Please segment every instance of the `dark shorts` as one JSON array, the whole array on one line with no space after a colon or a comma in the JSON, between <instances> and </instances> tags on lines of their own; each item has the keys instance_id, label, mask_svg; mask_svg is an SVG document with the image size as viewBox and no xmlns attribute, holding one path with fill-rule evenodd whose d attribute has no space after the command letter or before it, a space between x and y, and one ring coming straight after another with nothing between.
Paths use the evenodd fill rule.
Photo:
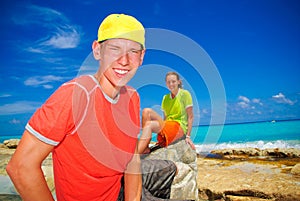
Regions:
<instances>
[{"instance_id":1,"label":"dark shorts","mask_svg":"<svg viewBox=\"0 0 300 201\"><path fill-rule=\"evenodd\" d=\"M177 170L176 165L172 161L164 160L142 160L141 166L142 174L143 185L142 190L142 201L152 201L169 200L171 191L171 186ZM118 201L124 201L124 185L122 185L119 196Z\"/></svg>"}]
</instances>

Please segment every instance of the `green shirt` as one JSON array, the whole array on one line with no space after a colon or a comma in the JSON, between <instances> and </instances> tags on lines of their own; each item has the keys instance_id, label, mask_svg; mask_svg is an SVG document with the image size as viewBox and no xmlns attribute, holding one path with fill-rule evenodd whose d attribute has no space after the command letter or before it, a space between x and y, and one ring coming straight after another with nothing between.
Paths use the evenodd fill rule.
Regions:
<instances>
[{"instance_id":1,"label":"green shirt","mask_svg":"<svg viewBox=\"0 0 300 201\"><path fill-rule=\"evenodd\" d=\"M162 104L162 110L163 110L165 114L166 120L173 120L179 122L185 134L187 132L188 124L188 118L186 110L189 107L193 106L192 98L191 95L188 91L180 88L177 94L173 99L171 95L172 94L168 94L163 97Z\"/></svg>"}]
</instances>

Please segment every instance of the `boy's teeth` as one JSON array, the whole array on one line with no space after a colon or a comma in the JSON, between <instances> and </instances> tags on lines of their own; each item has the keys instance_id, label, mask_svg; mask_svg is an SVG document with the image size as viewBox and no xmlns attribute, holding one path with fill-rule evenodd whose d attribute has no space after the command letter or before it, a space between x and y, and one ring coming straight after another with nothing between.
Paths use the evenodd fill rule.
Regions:
<instances>
[{"instance_id":1,"label":"boy's teeth","mask_svg":"<svg viewBox=\"0 0 300 201\"><path fill-rule=\"evenodd\" d=\"M115 72L119 74L125 74L129 71L127 70L115 69Z\"/></svg>"}]
</instances>

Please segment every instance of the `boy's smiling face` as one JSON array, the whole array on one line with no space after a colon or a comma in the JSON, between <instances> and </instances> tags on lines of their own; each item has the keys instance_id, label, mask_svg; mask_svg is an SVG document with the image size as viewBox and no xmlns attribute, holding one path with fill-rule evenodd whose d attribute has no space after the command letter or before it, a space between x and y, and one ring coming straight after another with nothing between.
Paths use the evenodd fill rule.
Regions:
<instances>
[{"instance_id":1,"label":"boy's smiling face","mask_svg":"<svg viewBox=\"0 0 300 201\"><path fill-rule=\"evenodd\" d=\"M98 42L94 42L93 47L94 57L99 60L101 64L100 69L97 73L100 79L100 84L103 88L108 87L108 89L117 89L117 90L121 87L126 85L132 78L135 74L139 66L142 64L145 52L142 48L141 44L130 40L119 38L121 39L110 39L105 41L100 44Z\"/></svg>"}]
</instances>

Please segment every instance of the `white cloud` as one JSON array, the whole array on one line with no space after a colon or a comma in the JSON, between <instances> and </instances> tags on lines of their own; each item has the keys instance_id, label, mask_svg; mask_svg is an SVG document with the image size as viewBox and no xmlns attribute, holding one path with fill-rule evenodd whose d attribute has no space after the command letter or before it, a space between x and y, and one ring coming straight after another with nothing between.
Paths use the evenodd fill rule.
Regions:
<instances>
[{"instance_id":1,"label":"white cloud","mask_svg":"<svg viewBox=\"0 0 300 201\"><path fill-rule=\"evenodd\" d=\"M240 106L242 108L248 108L249 106L249 104L245 102L239 102L237 103L239 107Z\"/></svg>"},{"instance_id":2,"label":"white cloud","mask_svg":"<svg viewBox=\"0 0 300 201\"><path fill-rule=\"evenodd\" d=\"M27 113L35 111L35 110L42 104L38 102L22 101L18 101L18 102L7 104L1 105L0 108L0 115L4 115L19 114Z\"/></svg>"},{"instance_id":3,"label":"white cloud","mask_svg":"<svg viewBox=\"0 0 300 201\"><path fill-rule=\"evenodd\" d=\"M25 49L26 51L34 53L41 53L41 54L46 52L41 48L35 47L29 47Z\"/></svg>"},{"instance_id":4,"label":"white cloud","mask_svg":"<svg viewBox=\"0 0 300 201\"><path fill-rule=\"evenodd\" d=\"M202 113L204 114L208 114L208 112L209 114L208 109L202 109Z\"/></svg>"},{"instance_id":5,"label":"white cloud","mask_svg":"<svg viewBox=\"0 0 300 201\"><path fill-rule=\"evenodd\" d=\"M52 89L54 87L51 85L45 84L47 85L41 85L46 89Z\"/></svg>"},{"instance_id":6,"label":"white cloud","mask_svg":"<svg viewBox=\"0 0 300 201\"><path fill-rule=\"evenodd\" d=\"M299 119L300 109L300 93L291 94L287 98L283 93L279 93L271 97L271 99L266 97L258 97L249 99L249 103L245 97L246 96L239 96L235 101L227 103L227 113L226 122L243 122L256 121L278 119Z\"/></svg>"},{"instance_id":7,"label":"white cloud","mask_svg":"<svg viewBox=\"0 0 300 201\"><path fill-rule=\"evenodd\" d=\"M280 93L277 95L271 96L274 98L285 98L285 96L281 93Z\"/></svg>"},{"instance_id":8,"label":"white cloud","mask_svg":"<svg viewBox=\"0 0 300 201\"><path fill-rule=\"evenodd\" d=\"M239 95L238 100L244 101L242 102L249 103L250 102L249 98L248 98L244 96L240 96Z\"/></svg>"},{"instance_id":9,"label":"white cloud","mask_svg":"<svg viewBox=\"0 0 300 201\"><path fill-rule=\"evenodd\" d=\"M50 89L54 87L48 83L50 83L64 80L64 78L59 76L49 75L46 76L37 76L31 77L26 80L25 80L24 84L27 86L32 86L36 87L38 86L42 86L47 89Z\"/></svg>"},{"instance_id":10,"label":"white cloud","mask_svg":"<svg viewBox=\"0 0 300 201\"><path fill-rule=\"evenodd\" d=\"M262 106L263 104L260 99L256 98L252 99L252 102L258 104Z\"/></svg>"},{"instance_id":11,"label":"white cloud","mask_svg":"<svg viewBox=\"0 0 300 201\"><path fill-rule=\"evenodd\" d=\"M44 42L40 43L40 45L48 46L60 49L75 48L76 48L79 43L80 39L80 35L77 30L73 27L70 26L68 29L62 30L61 29L56 32L49 40L45 40Z\"/></svg>"},{"instance_id":12,"label":"white cloud","mask_svg":"<svg viewBox=\"0 0 300 201\"><path fill-rule=\"evenodd\" d=\"M67 17L66 17L61 13L55 10L50 8L32 5L28 5L28 6L24 8L22 14L20 12L18 16L14 16L13 20L15 24L24 26L26 29L30 28L35 30L39 30L38 34L43 32L43 35L38 36L39 38L34 42L30 41L30 46L27 45L25 50L30 52L37 53L44 53L49 51L53 49L59 49L76 48L79 44L81 35L79 27L75 25L71 24Z\"/></svg>"},{"instance_id":13,"label":"white cloud","mask_svg":"<svg viewBox=\"0 0 300 201\"><path fill-rule=\"evenodd\" d=\"M238 106L244 109L249 107L250 102L249 98L248 98L244 96L241 96L241 94L238 98L239 101L241 101L237 103Z\"/></svg>"},{"instance_id":14,"label":"white cloud","mask_svg":"<svg viewBox=\"0 0 300 201\"><path fill-rule=\"evenodd\" d=\"M15 119L13 119L10 121L8 122L11 124L20 124L21 122L21 121L14 118Z\"/></svg>"},{"instance_id":15,"label":"white cloud","mask_svg":"<svg viewBox=\"0 0 300 201\"><path fill-rule=\"evenodd\" d=\"M38 6L30 4L25 6L24 5L23 9L12 18L13 22L18 25L27 25L31 24L44 26L48 26L46 22L50 23L51 21L55 21L60 18L64 20L65 21L66 19L61 13L53 9L45 7Z\"/></svg>"},{"instance_id":16,"label":"white cloud","mask_svg":"<svg viewBox=\"0 0 300 201\"><path fill-rule=\"evenodd\" d=\"M9 94L0 94L0 98L12 97L11 96L13 95Z\"/></svg>"},{"instance_id":17,"label":"white cloud","mask_svg":"<svg viewBox=\"0 0 300 201\"><path fill-rule=\"evenodd\" d=\"M280 103L292 105L294 105L294 103L296 103L291 100L287 98L286 98L284 94L280 92L279 94L275 95L272 96L273 100L275 100L275 102Z\"/></svg>"},{"instance_id":18,"label":"white cloud","mask_svg":"<svg viewBox=\"0 0 300 201\"><path fill-rule=\"evenodd\" d=\"M241 96L241 94L238 98L239 101L241 101L237 103L238 106L244 109L246 108L254 110L256 109L255 104L256 106L258 105L263 106L263 104L260 99L256 98L254 98L251 100L248 98L244 96Z\"/></svg>"}]
</instances>

